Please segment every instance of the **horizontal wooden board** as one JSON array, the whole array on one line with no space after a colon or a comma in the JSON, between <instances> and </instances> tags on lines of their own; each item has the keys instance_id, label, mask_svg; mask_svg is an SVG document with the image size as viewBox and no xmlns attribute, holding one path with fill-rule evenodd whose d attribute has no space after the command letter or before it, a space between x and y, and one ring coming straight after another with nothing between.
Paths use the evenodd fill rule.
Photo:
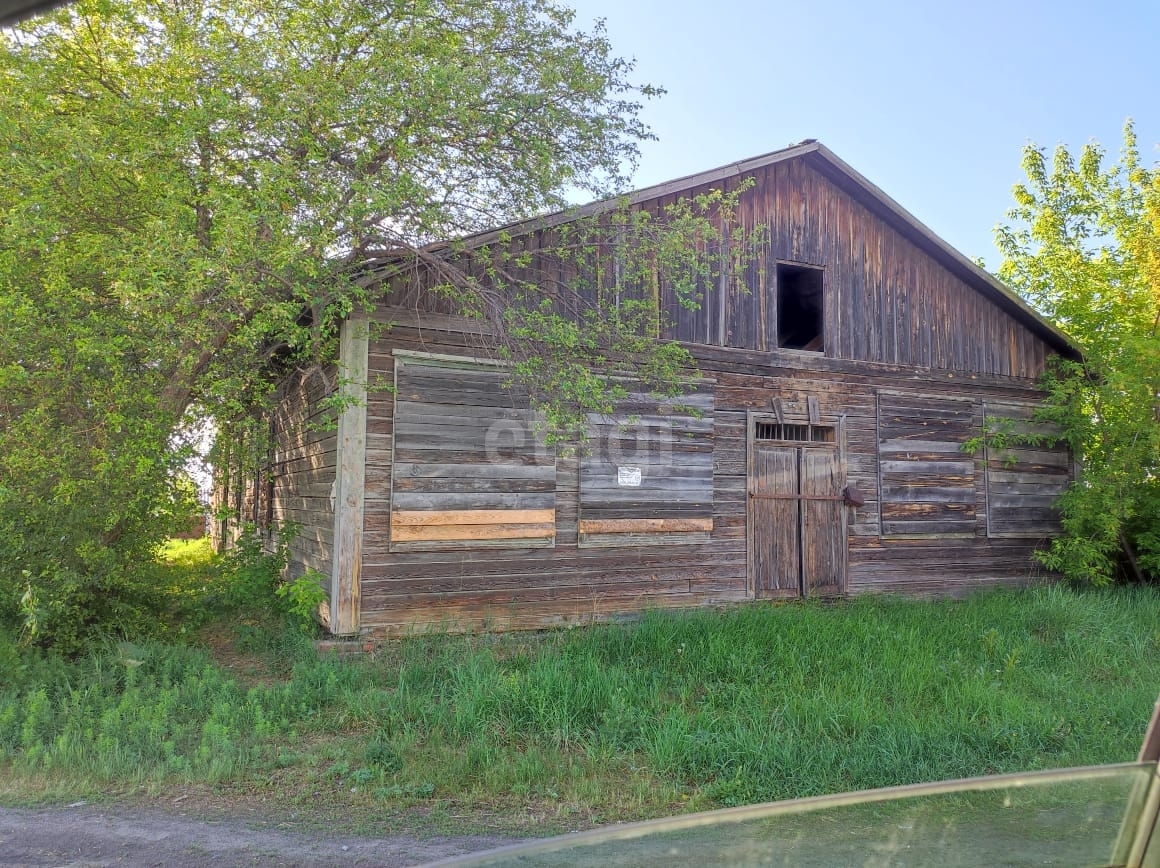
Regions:
<instances>
[{"instance_id":1,"label":"horizontal wooden board","mask_svg":"<svg viewBox=\"0 0 1160 868\"><path fill-rule=\"evenodd\" d=\"M395 491L392 496L392 506L396 509L406 511L490 510L550 510L555 508L556 492L494 493L464 492L458 493L424 493L405 491Z\"/></svg>"},{"instance_id":2,"label":"horizontal wooden board","mask_svg":"<svg viewBox=\"0 0 1160 868\"><path fill-rule=\"evenodd\" d=\"M671 481L677 484L694 484L698 481L712 481L715 474L715 469L711 461L696 460L691 462L675 461L664 463L634 463L626 460L623 464L613 464L606 462L585 460L579 465L580 478L584 483L597 485L611 480L612 469L622 466L636 466L641 468L643 481Z\"/></svg>"},{"instance_id":3,"label":"horizontal wooden board","mask_svg":"<svg viewBox=\"0 0 1160 868\"><path fill-rule=\"evenodd\" d=\"M555 522L555 511L551 509L543 510L481 510L459 511L394 511L391 515L392 526L467 525L474 524L506 524Z\"/></svg>"},{"instance_id":4,"label":"horizontal wooden board","mask_svg":"<svg viewBox=\"0 0 1160 868\"><path fill-rule=\"evenodd\" d=\"M537 549L553 549L557 538L552 535L533 538L520 537L508 538L416 540L390 543L391 556L418 553L453 552L463 558L470 559L487 556L491 551L502 551L506 552L515 550L530 551ZM364 556L370 554L364 550Z\"/></svg>"},{"instance_id":5,"label":"horizontal wooden board","mask_svg":"<svg viewBox=\"0 0 1160 868\"><path fill-rule=\"evenodd\" d=\"M619 486L607 486L598 488L581 486L580 503L585 507L632 505L650 506L657 505L679 506L684 505L711 506L713 502L713 488L711 480L706 480L704 484L694 488L677 486L667 487L661 485Z\"/></svg>"},{"instance_id":6,"label":"horizontal wooden board","mask_svg":"<svg viewBox=\"0 0 1160 868\"><path fill-rule=\"evenodd\" d=\"M714 502L713 487L709 485L699 491L685 491L675 490L670 492L633 488L589 490L581 490L580 501L581 509L656 508L682 509L696 513L700 508L712 506Z\"/></svg>"},{"instance_id":7,"label":"horizontal wooden board","mask_svg":"<svg viewBox=\"0 0 1160 868\"><path fill-rule=\"evenodd\" d=\"M910 502L894 503L884 502L881 506L881 518L885 521L894 521L914 519L928 520L933 519L956 521L961 521L963 526L959 531L973 531L975 519L975 503L972 501L943 503L933 502Z\"/></svg>"},{"instance_id":8,"label":"horizontal wooden board","mask_svg":"<svg viewBox=\"0 0 1160 868\"><path fill-rule=\"evenodd\" d=\"M393 454L396 461L407 463L419 463L431 466L442 464L449 465L487 463L497 467L514 466L530 466L549 467L554 466L555 458L552 454L537 454L533 452L514 453L510 450L490 451L484 448L472 450L450 447L446 444L430 444L418 441L407 446L396 444Z\"/></svg>"},{"instance_id":9,"label":"horizontal wooden board","mask_svg":"<svg viewBox=\"0 0 1160 868\"><path fill-rule=\"evenodd\" d=\"M581 519L579 523L579 532L591 534L686 532L691 531L713 531L713 517L707 518L676 518L600 520L596 519Z\"/></svg>"},{"instance_id":10,"label":"horizontal wooden board","mask_svg":"<svg viewBox=\"0 0 1160 868\"><path fill-rule=\"evenodd\" d=\"M713 515L712 504L681 504L659 505L640 502L617 505L601 505L597 507L582 506L580 514L587 520L655 519L664 518L688 518L709 517Z\"/></svg>"},{"instance_id":11,"label":"horizontal wooden board","mask_svg":"<svg viewBox=\"0 0 1160 868\"><path fill-rule=\"evenodd\" d=\"M945 476L972 477L975 471L975 463L970 460L916 461L882 460L880 464L881 472L885 474L897 473L901 475L927 474L938 477Z\"/></svg>"},{"instance_id":12,"label":"horizontal wooden board","mask_svg":"<svg viewBox=\"0 0 1160 868\"><path fill-rule=\"evenodd\" d=\"M529 408L516 406L464 405L456 403L441 404L435 402L413 401L400 398L395 401L393 417L404 418L416 422L424 422L444 420L453 425L480 424L488 424L499 421L510 421L533 422L535 417Z\"/></svg>"},{"instance_id":13,"label":"horizontal wooden board","mask_svg":"<svg viewBox=\"0 0 1160 868\"><path fill-rule=\"evenodd\" d=\"M396 543L423 541L464 540L497 540L546 538L555 536L555 522L546 523L482 524L392 525L392 540Z\"/></svg>"},{"instance_id":14,"label":"horizontal wooden board","mask_svg":"<svg viewBox=\"0 0 1160 868\"><path fill-rule=\"evenodd\" d=\"M454 477L434 478L396 477L392 480L395 492L421 492L444 493L469 492L550 492L556 489L555 479L526 479Z\"/></svg>"},{"instance_id":15,"label":"horizontal wooden board","mask_svg":"<svg viewBox=\"0 0 1160 868\"><path fill-rule=\"evenodd\" d=\"M1059 514L1055 509L1044 507L1005 509L992 509L990 515L993 529L1003 531L1012 531L1022 528L1041 528L1058 529L1059 523Z\"/></svg>"},{"instance_id":16,"label":"horizontal wooden board","mask_svg":"<svg viewBox=\"0 0 1160 868\"><path fill-rule=\"evenodd\" d=\"M962 448L962 441L954 440L941 441L915 438L917 439L883 439L879 445L879 452L884 455L907 454L919 453L924 454L947 455L953 457L960 457L965 455Z\"/></svg>"},{"instance_id":17,"label":"horizontal wooden board","mask_svg":"<svg viewBox=\"0 0 1160 868\"><path fill-rule=\"evenodd\" d=\"M1054 508L1059 499L1059 494L1047 493L1033 489L1031 493L991 493L988 498L988 505L992 512L1006 508L1021 510L1028 510L1038 508Z\"/></svg>"},{"instance_id":18,"label":"horizontal wooden board","mask_svg":"<svg viewBox=\"0 0 1160 868\"><path fill-rule=\"evenodd\" d=\"M974 527L974 522L966 522L955 520L882 520L883 535L903 537L924 538L957 537L964 538L973 538L976 534Z\"/></svg>"},{"instance_id":19,"label":"horizontal wooden board","mask_svg":"<svg viewBox=\"0 0 1160 868\"><path fill-rule=\"evenodd\" d=\"M1040 465L1067 470L1071 464L1071 457L1065 445L1054 449L1034 448L1009 448L1001 450L995 449L988 450L988 459L992 466L1000 467L1007 466Z\"/></svg>"},{"instance_id":20,"label":"horizontal wooden board","mask_svg":"<svg viewBox=\"0 0 1160 868\"><path fill-rule=\"evenodd\" d=\"M439 464L399 461L394 464L393 475L395 479L414 478L470 478L474 479L491 478L537 480L541 481L556 480L556 466L554 462L542 464L492 463L494 462Z\"/></svg>"},{"instance_id":21,"label":"horizontal wooden board","mask_svg":"<svg viewBox=\"0 0 1160 868\"><path fill-rule=\"evenodd\" d=\"M590 548L626 548L635 549L639 547L702 544L712 542L712 534L706 531L685 531L679 532L627 533L580 533L578 546Z\"/></svg>"},{"instance_id":22,"label":"horizontal wooden board","mask_svg":"<svg viewBox=\"0 0 1160 868\"><path fill-rule=\"evenodd\" d=\"M909 484L891 484L884 479L880 494L882 503L974 503L976 499L976 492L973 486L969 486L963 483L970 483L972 479L963 477L949 477L943 481L936 478L924 483L911 480Z\"/></svg>"}]
</instances>

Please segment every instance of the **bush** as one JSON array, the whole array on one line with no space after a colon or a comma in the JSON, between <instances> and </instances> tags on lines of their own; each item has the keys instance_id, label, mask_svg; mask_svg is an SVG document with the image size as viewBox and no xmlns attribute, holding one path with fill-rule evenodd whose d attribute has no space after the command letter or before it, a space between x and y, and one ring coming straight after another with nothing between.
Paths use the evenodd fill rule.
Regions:
<instances>
[{"instance_id":1,"label":"bush","mask_svg":"<svg viewBox=\"0 0 1160 868\"><path fill-rule=\"evenodd\" d=\"M284 613L297 629L309 635L316 635L319 626L316 617L322 603L329 598L322 585L324 576L316 570L311 569L295 580L282 583L275 592Z\"/></svg>"},{"instance_id":2,"label":"bush","mask_svg":"<svg viewBox=\"0 0 1160 868\"><path fill-rule=\"evenodd\" d=\"M318 629L317 615L320 605L329 597L323 585L325 578L319 571L311 569L295 579L287 581L285 574L289 559L288 547L298 529L290 523L277 527L269 538L275 541L272 549L267 547L266 538L251 525L247 525L233 547L224 556L221 571L222 602L235 613L262 618L272 613L279 615L297 631L308 636L316 636Z\"/></svg>"}]
</instances>

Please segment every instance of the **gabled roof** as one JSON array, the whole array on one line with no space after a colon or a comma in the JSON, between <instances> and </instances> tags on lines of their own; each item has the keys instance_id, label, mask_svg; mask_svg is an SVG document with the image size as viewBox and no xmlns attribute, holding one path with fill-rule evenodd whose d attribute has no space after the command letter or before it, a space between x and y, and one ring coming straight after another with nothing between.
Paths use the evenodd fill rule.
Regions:
<instances>
[{"instance_id":1,"label":"gabled roof","mask_svg":"<svg viewBox=\"0 0 1160 868\"><path fill-rule=\"evenodd\" d=\"M762 155L634 191L624 196L604 200L538 217L468 236L460 241L471 246L489 243L504 234L515 235L565 223L577 218L601 213L626 202L633 205L737 177L774 164L800 158L821 172L968 284L993 301L1062 356L1073 359L1081 359L1081 352L1066 334L1045 319L1012 290L946 242L893 199L818 141L808 139L798 144Z\"/></svg>"}]
</instances>

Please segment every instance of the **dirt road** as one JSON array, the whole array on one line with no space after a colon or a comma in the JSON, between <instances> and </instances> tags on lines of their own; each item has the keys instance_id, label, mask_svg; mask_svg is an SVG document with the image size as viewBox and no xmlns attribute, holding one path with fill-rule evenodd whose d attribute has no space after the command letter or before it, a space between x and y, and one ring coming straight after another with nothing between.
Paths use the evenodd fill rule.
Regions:
<instances>
[{"instance_id":1,"label":"dirt road","mask_svg":"<svg viewBox=\"0 0 1160 868\"><path fill-rule=\"evenodd\" d=\"M252 866L276 866L390 868L415 865L454 855L512 843L508 838L469 836L419 838L407 835L392 835L379 838L352 836L319 837L234 821L201 820L149 810L80 805L70 807L41 809L0 809L0 868L112 868L151 868L158 865L173 868Z\"/></svg>"}]
</instances>

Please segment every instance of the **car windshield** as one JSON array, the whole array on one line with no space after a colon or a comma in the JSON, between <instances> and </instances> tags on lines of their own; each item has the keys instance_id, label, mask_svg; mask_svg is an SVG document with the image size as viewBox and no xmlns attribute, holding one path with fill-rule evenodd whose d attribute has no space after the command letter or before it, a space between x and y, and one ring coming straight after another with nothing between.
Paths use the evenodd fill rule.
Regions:
<instances>
[{"instance_id":1,"label":"car windshield","mask_svg":"<svg viewBox=\"0 0 1160 868\"><path fill-rule=\"evenodd\" d=\"M1155 778L1155 763L1132 764L980 778L767 804L614 827L516 846L439 863L450 866L667 866L941 866L1109 866L1138 864L1147 829L1142 829L1149 786Z\"/></svg>"}]
</instances>

